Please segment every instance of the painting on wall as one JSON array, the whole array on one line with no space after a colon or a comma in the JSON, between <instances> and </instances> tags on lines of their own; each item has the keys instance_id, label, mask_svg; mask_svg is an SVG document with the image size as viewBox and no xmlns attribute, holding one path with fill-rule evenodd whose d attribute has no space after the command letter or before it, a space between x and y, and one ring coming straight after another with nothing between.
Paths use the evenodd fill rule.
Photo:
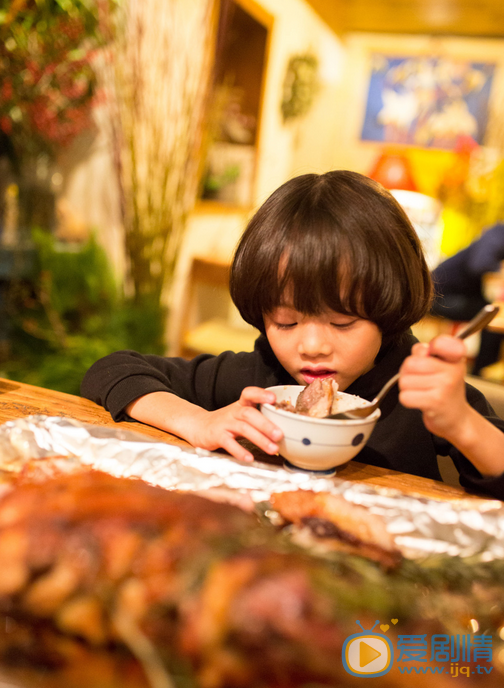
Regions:
<instances>
[{"instance_id":1,"label":"painting on wall","mask_svg":"<svg viewBox=\"0 0 504 688\"><path fill-rule=\"evenodd\" d=\"M415 56L403 57L389 56L374 52L371 56L371 70L364 121L361 134L361 140L387 143L406 144L422 147L452 150L461 137L469 137L479 144L483 143L488 118L490 93L496 65L449 57Z\"/></svg>"}]
</instances>

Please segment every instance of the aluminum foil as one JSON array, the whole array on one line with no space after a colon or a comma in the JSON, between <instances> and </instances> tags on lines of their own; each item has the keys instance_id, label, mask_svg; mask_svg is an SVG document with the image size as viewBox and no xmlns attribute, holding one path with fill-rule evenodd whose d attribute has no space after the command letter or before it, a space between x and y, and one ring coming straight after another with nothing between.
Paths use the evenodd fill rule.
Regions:
<instances>
[{"instance_id":1,"label":"aluminum foil","mask_svg":"<svg viewBox=\"0 0 504 688\"><path fill-rule=\"evenodd\" d=\"M30 416L0 425L0 469L15 471L31 460L59 456L70 470L76 466L88 466L118 477L137 477L162 488L203 493L223 494L233 502L245 498L255 503L266 502L273 493L303 489L339 495L350 503L363 506L374 516L379 518L393 537L399 551L407 558L417 558L435 554L476 558L483 561L504 558L504 504L497 500L462 499L454 501L435 500L403 493L399 491L334 478L328 479L317 478L305 473L292 473L282 468L259 462L241 463L226 455L157 441L135 432L81 423L67 418L40 416Z\"/></svg>"}]
</instances>

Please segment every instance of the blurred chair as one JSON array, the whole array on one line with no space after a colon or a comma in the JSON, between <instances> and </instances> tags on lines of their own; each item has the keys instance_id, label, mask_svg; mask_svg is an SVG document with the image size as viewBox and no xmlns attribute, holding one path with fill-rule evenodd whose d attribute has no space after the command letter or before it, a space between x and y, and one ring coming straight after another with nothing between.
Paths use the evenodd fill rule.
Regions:
<instances>
[{"instance_id":1,"label":"blurred chair","mask_svg":"<svg viewBox=\"0 0 504 688\"><path fill-rule=\"evenodd\" d=\"M483 379L481 377L468 375L465 380L474 387L478 389L483 393L495 412L499 417L504 419L504 385Z\"/></svg>"}]
</instances>

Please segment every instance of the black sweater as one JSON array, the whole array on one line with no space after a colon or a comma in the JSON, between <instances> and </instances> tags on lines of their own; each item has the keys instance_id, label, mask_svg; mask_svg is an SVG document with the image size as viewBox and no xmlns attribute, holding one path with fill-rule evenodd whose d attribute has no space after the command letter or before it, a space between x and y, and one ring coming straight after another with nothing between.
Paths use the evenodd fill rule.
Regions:
<instances>
[{"instance_id":1,"label":"black sweater","mask_svg":"<svg viewBox=\"0 0 504 688\"><path fill-rule=\"evenodd\" d=\"M245 353L224 352L218 356L203 354L189 361L181 358L168 358L152 355L143 355L133 351L119 351L97 361L87 372L81 386L81 394L105 407L116 421L130 420L124 410L126 406L140 396L157 391L168 391L208 410L215 410L237 401L244 387L249 386L267 387L280 384L297 384L276 359L265 336L260 336L256 342L254 351ZM381 406L382 415L366 445L355 458L360 462L439 480L440 476L437 463L437 455L451 456L460 474L460 484L467 488L504 499L504 475L495 478L483 477L471 463L450 443L428 432L423 423L420 410L403 408L398 399L397 386L388 393ZM406 335L400 344L382 346L374 368L357 379L344 391L372 400L387 380L395 374L417 340L411 335ZM465 385L469 404L504 432L504 420L499 419L483 395L470 385Z\"/></svg>"}]
</instances>

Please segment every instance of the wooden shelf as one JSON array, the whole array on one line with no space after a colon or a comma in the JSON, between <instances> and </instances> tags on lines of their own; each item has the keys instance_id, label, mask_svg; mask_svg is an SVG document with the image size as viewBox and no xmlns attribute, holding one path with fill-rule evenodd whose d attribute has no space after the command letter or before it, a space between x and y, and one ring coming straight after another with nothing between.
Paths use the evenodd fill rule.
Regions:
<instances>
[{"instance_id":1,"label":"wooden shelf","mask_svg":"<svg viewBox=\"0 0 504 688\"><path fill-rule=\"evenodd\" d=\"M200 324L186 333L182 344L182 354L188 358L200 353L208 353L217 355L225 351L233 351L237 353L244 351L253 351L255 341L259 333L253 327L237 327L220 318L214 318Z\"/></svg>"},{"instance_id":2,"label":"wooden shelf","mask_svg":"<svg viewBox=\"0 0 504 688\"><path fill-rule=\"evenodd\" d=\"M199 353L210 353L216 355L227 350L236 351L252 351L255 340L259 334L257 330L242 321L236 313L229 294L229 284L230 264L203 258L194 258L188 278L182 310L183 314L180 337L177 354L190 359Z\"/></svg>"}]
</instances>

